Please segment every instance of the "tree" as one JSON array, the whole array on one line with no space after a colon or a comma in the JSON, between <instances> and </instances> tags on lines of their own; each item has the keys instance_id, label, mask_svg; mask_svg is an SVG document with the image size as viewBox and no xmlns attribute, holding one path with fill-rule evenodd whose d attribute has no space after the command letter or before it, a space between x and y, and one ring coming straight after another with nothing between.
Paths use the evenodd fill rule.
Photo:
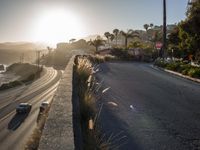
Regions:
<instances>
[{"instance_id":1,"label":"tree","mask_svg":"<svg viewBox=\"0 0 200 150\"><path fill-rule=\"evenodd\" d=\"M100 36L96 36L98 37L94 40L91 40L87 43L90 45L95 47L97 53L99 46L101 46L105 44L105 42Z\"/></svg>"},{"instance_id":2,"label":"tree","mask_svg":"<svg viewBox=\"0 0 200 150\"><path fill-rule=\"evenodd\" d=\"M144 24L143 26L146 31L148 30L149 26L148 24Z\"/></svg>"},{"instance_id":3,"label":"tree","mask_svg":"<svg viewBox=\"0 0 200 150\"><path fill-rule=\"evenodd\" d=\"M180 47L179 43L181 42L179 36L179 28L177 27L175 27L172 32L168 35L168 41L169 49L172 50L173 50L173 56L176 57L181 57L184 53L183 48L180 49L179 47Z\"/></svg>"},{"instance_id":4,"label":"tree","mask_svg":"<svg viewBox=\"0 0 200 150\"><path fill-rule=\"evenodd\" d=\"M158 31L154 31L153 34L152 39L151 37L151 42L155 43L154 44L159 41L160 43L162 40L162 33Z\"/></svg>"},{"instance_id":5,"label":"tree","mask_svg":"<svg viewBox=\"0 0 200 150\"><path fill-rule=\"evenodd\" d=\"M152 24L151 22L149 26L151 27L151 30L154 26L153 22Z\"/></svg>"},{"instance_id":6,"label":"tree","mask_svg":"<svg viewBox=\"0 0 200 150\"><path fill-rule=\"evenodd\" d=\"M141 48L142 47L142 43L139 41L132 41L129 45L130 48Z\"/></svg>"},{"instance_id":7,"label":"tree","mask_svg":"<svg viewBox=\"0 0 200 150\"><path fill-rule=\"evenodd\" d=\"M119 29L114 29L113 31L114 37L115 35L116 44L117 46L118 37L119 33Z\"/></svg>"},{"instance_id":8,"label":"tree","mask_svg":"<svg viewBox=\"0 0 200 150\"><path fill-rule=\"evenodd\" d=\"M47 47L47 48L49 55L52 51L52 48L48 46Z\"/></svg>"},{"instance_id":9,"label":"tree","mask_svg":"<svg viewBox=\"0 0 200 150\"><path fill-rule=\"evenodd\" d=\"M139 39L139 33L134 31L130 29L126 32L122 31L120 31L120 33L123 37L124 35L125 41L125 47L127 50L128 40L130 38L138 37Z\"/></svg>"},{"instance_id":10,"label":"tree","mask_svg":"<svg viewBox=\"0 0 200 150\"><path fill-rule=\"evenodd\" d=\"M110 32L109 34L109 32L105 32L104 35L107 39L109 45Z\"/></svg>"},{"instance_id":11,"label":"tree","mask_svg":"<svg viewBox=\"0 0 200 150\"><path fill-rule=\"evenodd\" d=\"M73 38L69 40L69 43L72 43L76 41L76 40L77 39Z\"/></svg>"},{"instance_id":12,"label":"tree","mask_svg":"<svg viewBox=\"0 0 200 150\"><path fill-rule=\"evenodd\" d=\"M114 34L110 34L110 41L112 42L113 41L115 37Z\"/></svg>"},{"instance_id":13,"label":"tree","mask_svg":"<svg viewBox=\"0 0 200 150\"><path fill-rule=\"evenodd\" d=\"M178 24L179 30L178 36L180 40L179 43L179 48L182 49L188 54L196 55L197 56L200 52L200 16L200 0L196 0L196 1L192 3L191 8L190 6L187 12L187 18L183 21ZM196 59L200 60L200 57L196 57Z\"/></svg>"}]
</instances>

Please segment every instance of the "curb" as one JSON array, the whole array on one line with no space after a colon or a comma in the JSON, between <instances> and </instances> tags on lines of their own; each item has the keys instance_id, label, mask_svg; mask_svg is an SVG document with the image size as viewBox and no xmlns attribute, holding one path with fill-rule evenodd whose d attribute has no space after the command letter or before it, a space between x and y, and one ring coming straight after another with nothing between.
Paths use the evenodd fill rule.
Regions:
<instances>
[{"instance_id":1,"label":"curb","mask_svg":"<svg viewBox=\"0 0 200 150\"><path fill-rule=\"evenodd\" d=\"M61 79L55 95L52 102L47 120L46 121L43 131L38 150L71 150L75 149L74 139L73 124L73 116L72 95L72 90L73 74L73 70L74 60L75 56L73 56L68 63L66 68Z\"/></svg>"},{"instance_id":2,"label":"curb","mask_svg":"<svg viewBox=\"0 0 200 150\"><path fill-rule=\"evenodd\" d=\"M162 68L157 66L151 65L152 68L167 72L168 73L181 77L185 79L187 79L195 82L200 83L200 79L193 78L182 74L177 72Z\"/></svg>"}]
</instances>

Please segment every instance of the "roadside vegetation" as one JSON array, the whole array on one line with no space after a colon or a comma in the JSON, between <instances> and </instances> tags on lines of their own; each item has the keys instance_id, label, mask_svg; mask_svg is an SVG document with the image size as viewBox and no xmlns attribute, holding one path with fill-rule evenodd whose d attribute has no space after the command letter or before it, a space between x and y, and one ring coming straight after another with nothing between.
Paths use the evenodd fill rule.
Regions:
<instances>
[{"instance_id":1,"label":"roadside vegetation","mask_svg":"<svg viewBox=\"0 0 200 150\"><path fill-rule=\"evenodd\" d=\"M95 134L91 134L91 129L95 128L93 126L92 124L90 128L89 127L89 122L93 122L95 117L96 111L95 101L96 101L93 89L92 90L94 80L92 76L92 70L93 70L91 62L85 57L83 56L84 57L78 56L80 57L76 57L75 64L76 64L74 69L75 71L74 76L75 74L75 78L76 84L75 82L77 88L80 108L80 118L81 128L83 143L83 149L97 149L98 147L97 142L95 139Z\"/></svg>"},{"instance_id":2,"label":"roadside vegetation","mask_svg":"<svg viewBox=\"0 0 200 150\"><path fill-rule=\"evenodd\" d=\"M8 83L5 83L0 86L0 90L4 90L12 88L18 86L30 83L31 82L40 77L41 71L42 73L43 68L38 68L37 66L26 63L24 64L20 63L17 63L13 64L9 66L4 74L6 74L11 73L17 75L15 76L20 76L20 78L18 80L12 81Z\"/></svg>"},{"instance_id":3,"label":"roadside vegetation","mask_svg":"<svg viewBox=\"0 0 200 150\"><path fill-rule=\"evenodd\" d=\"M101 56L93 56L87 55L89 56L77 56L75 60L74 77L75 75L75 84L74 82L77 91L80 108L80 118L81 128L83 143L83 149L86 150L107 150L116 147L112 145L112 136L109 137L109 139L106 139L104 134L101 132L100 128L101 124L98 120L101 113L102 106L101 108L97 108L97 101L100 100L101 96L102 93L107 91L109 89L103 89L101 93L101 84L97 83L93 75L97 72L98 72L98 68L95 66L99 63L106 62L104 61L111 60L111 62L114 58L113 56L109 56L105 57Z\"/></svg>"},{"instance_id":4,"label":"roadside vegetation","mask_svg":"<svg viewBox=\"0 0 200 150\"><path fill-rule=\"evenodd\" d=\"M42 131L45 125L46 120L48 116L49 108L50 110L50 104L47 109L43 112L41 113L39 112L37 119L37 123L36 127L33 131L31 136L28 139L25 145L24 150L37 150L39 146L40 139L42 135Z\"/></svg>"},{"instance_id":5,"label":"roadside vegetation","mask_svg":"<svg viewBox=\"0 0 200 150\"><path fill-rule=\"evenodd\" d=\"M160 67L170 70L180 73L184 75L185 75L195 78L200 78L200 67L191 65L192 64L182 61L167 61L160 59L161 60L156 60L154 64L155 65L159 67Z\"/></svg>"},{"instance_id":6,"label":"roadside vegetation","mask_svg":"<svg viewBox=\"0 0 200 150\"><path fill-rule=\"evenodd\" d=\"M73 38L69 40L69 42L58 43L56 49L50 48L52 47L47 47L48 52L47 54L42 56L41 59L41 64L48 66L51 66L55 68L56 69L65 69L66 66L68 62L72 55L76 55L78 52L78 54L82 52L90 53L93 51L95 51L95 49L94 47L89 45L86 40L83 39L77 40Z\"/></svg>"},{"instance_id":7,"label":"roadside vegetation","mask_svg":"<svg viewBox=\"0 0 200 150\"><path fill-rule=\"evenodd\" d=\"M169 36L168 45L169 50L169 54L171 54L175 57L187 59L190 59L191 61L200 62L200 27L199 29L200 25L200 0L197 0L191 4L186 13L187 17L186 19L178 23L178 24L176 27ZM172 51L171 51L173 48L173 54Z\"/></svg>"}]
</instances>

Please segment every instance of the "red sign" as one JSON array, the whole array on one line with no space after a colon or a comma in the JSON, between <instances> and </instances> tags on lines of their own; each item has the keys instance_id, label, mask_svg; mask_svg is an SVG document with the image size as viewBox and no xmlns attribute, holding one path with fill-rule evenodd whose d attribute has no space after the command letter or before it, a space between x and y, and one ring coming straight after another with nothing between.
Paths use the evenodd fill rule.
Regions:
<instances>
[{"instance_id":1,"label":"red sign","mask_svg":"<svg viewBox=\"0 0 200 150\"><path fill-rule=\"evenodd\" d=\"M163 45L161 42L157 42L156 45L156 49L161 49Z\"/></svg>"}]
</instances>

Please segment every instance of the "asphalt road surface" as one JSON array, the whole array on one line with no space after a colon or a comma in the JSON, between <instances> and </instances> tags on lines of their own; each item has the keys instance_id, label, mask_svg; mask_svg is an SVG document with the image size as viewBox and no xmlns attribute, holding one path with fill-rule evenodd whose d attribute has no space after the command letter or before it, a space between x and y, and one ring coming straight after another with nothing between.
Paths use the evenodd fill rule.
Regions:
<instances>
[{"instance_id":1,"label":"asphalt road surface","mask_svg":"<svg viewBox=\"0 0 200 150\"><path fill-rule=\"evenodd\" d=\"M58 85L61 75L61 71L57 71L52 68L48 67L50 68L46 68L44 73L41 78L30 84L19 87L12 89L0 92L0 150L19 150L24 149L25 144L32 133L37 124L37 119L39 111L39 107L43 101L51 101ZM22 102L27 102L31 104L32 104L32 108L29 114L23 115L17 115L15 110L17 105Z\"/></svg>"},{"instance_id":2,"label":"asphalt road surface","mask_svg":"<svg viewBox=\"0 0 200 150\"><path fill-rule=\"evenodd\" d=\"M102 107L99 119L101 123L101 128L107 138L107 141L112 141L111 149L118 148L121 150L179 150L200 149L200 84L154 69L149 64L137 63L130 63L107 63L101 64L99 68L100 70L96 75L99 82L102 82L102 89L111 88L102 94L102 98L99 102L99 107Z\"/></svg>"}]
</instances>

